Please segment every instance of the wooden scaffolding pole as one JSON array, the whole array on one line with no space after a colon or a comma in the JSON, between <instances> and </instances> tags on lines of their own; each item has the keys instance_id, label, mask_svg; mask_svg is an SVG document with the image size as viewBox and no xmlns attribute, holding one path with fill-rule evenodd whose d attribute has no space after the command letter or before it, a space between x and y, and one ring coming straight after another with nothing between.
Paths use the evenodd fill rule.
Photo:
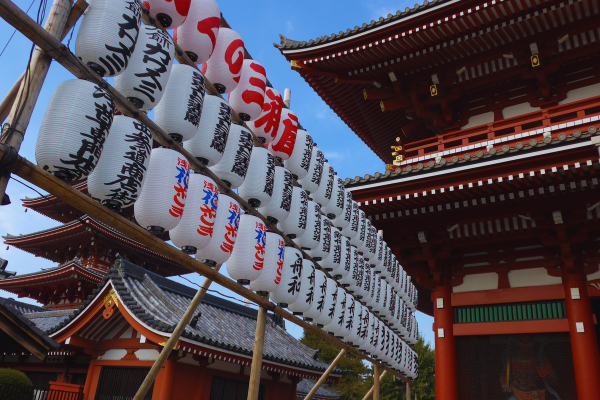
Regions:
<instances>
[{"instance_id":1,"label":"wooden scaffolding pole","mask_svg":"<svg viewBox=\"0 0 600 400\"><path fill-rule=\"evenodd\" d=\"M42 49L36 47L18 91L15 95L16 100L12 106L0 138L0 142L12 147L18 153L40 92L52 61L52 57L44 53ZM48 35L54 38L59 38L65 27L71 7L71 0L54 0L44 28ZM4 198L6 187L10 178L10 174L0 175L0 201Z\"/></svg>"},{"instance_id":2,"label":"wooden scaffolding pole","mask_svg":"<svg viewBox=\"0 0 600 400\"><path fill-rule=\"evenodd\" d=\"M26 73L24 71L12 87L0 104L0 126L5 120L9 114L17 97L18 92ZM71 10L67 18L64 28L60 37L60 41L62 41L72 29L79 18L87 8L88 4L83 0L78 0Z\"/></svg>"},{"instance_id":3,"label":"wooden scaffolding pole","mask_svg":"<svg viewBox=\"0 0 600 400\"><path fill-rule=\"evenodd\" d=\"M378 365L374 364L373 367L374 380L373 391L373 400L379 400L379 385L380 381L379 376L379 369Z\"/></svg>"},{"instance_id":4,"label":"wooden scaffolding pole","mask_svg":"<svg viewBox=\"0 0 600 400\"><path fill-rule=\"evenodd\" d=\"M365 395L362 400L368 400L373 393L374 391L375 381L374 379L374 384ZM380 376L379 374L379 378L378 380L379 382L386 376L388 371L386 370L384 370ZM376 376L375 372L374 374L374 378Z\"/></svg>"},{"instance_id":5,"label":"wooden scaffolding pole","mask_svg":"<svg viewBox=\"0 0 600 400\"><path fill-rule=\"evenodd\" d=\"M266 325L267 311L265 307L260 306L258 310L257 321L251 368L251 370L247 400L257 400L258 398L261 374ZM264 300L268 301L268 296L264 296Z\"/></svg>"},{"instance_id":6,"label":"wooden scaffolding pole","mask_svg":"<svg viewBox=\"0 0 600 400\"><path fill-rule=\"evenodd\" d=\"M160 371L178 342L187 325L188 325L213 281L209 279L205 279L205 280L196 294L176 327L164 346L156 360L132 400L143 400L150 388L153 384ZM221 263L214 268L217 273L221 267Z\"/></svg>"},{"instance_id":7,"label":"wooden scaffolding pole","mask_svg":"<svg viewBox=\"0 0 600 400\"><path fill-rule=\"evenodd\" d=\"M335 368L346 352L346 350L342 349L326 370L321 376L307 395L303 400L310 400L315 394L319 388L326 380L330 374Z\"/></svg>"}]
</instances>

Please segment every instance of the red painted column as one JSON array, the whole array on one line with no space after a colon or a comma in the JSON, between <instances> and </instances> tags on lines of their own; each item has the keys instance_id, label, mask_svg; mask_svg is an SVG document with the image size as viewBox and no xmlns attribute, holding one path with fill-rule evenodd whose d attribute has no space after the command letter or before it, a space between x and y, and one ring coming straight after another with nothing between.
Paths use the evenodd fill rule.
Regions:
<instances>
[{"instance_id":1,"label":"red painted column","mask_svg":"<svg viewBox=\"0 0 600 400\"><path fill-rule=\"evenodd\" d=\"M600 395L600 358L593 317L593 313L590 299L588 295L586 284L586 276L581 272L569 274L563 268L563 284L565 292L565 300L568 319L574 370L577 390L578 400L597 400ZM572 299L572 288L579 289L579 299ZM583 323L583 332L577 332L577 323Z\"/></svg>"},{"instance_id":2,"label":"red painted column","mask_svg":"<svg viewBox=\"0 0 600 400\"><path fill-rule=\"evenodd\" d=\"M436 400L458 400L458 386L456 348L456 342L453 333L454 314L451 304L451 286L449 284L442 286L437 286L432 294L434 310L435 343L436 391ZM438 304L438 299L442 299L443 304ZM442 309L437 307L442 305Z\"/></svg>"}]
</instances>

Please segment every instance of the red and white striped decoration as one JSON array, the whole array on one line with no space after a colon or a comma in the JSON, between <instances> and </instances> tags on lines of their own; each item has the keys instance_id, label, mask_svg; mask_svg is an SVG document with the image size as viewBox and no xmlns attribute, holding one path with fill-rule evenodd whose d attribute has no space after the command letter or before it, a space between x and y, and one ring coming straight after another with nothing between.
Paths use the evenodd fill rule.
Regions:
<instances>
[{"instance_id":1,"label":"red and white striped decoration","mask_svg":"<svg viewBox=\"0 0 600 400\"><path fill-rule=\"evenodd\" d=\"M246 285L259 277L263 268L265 256L266 236L266 226L259 218L249 213L241 215L239 228L236 241L231 256L226 264L227 272L232 279L236 280L241 284Z\"/></svg>"},{"instance_id":2,"label":"red and white striped decoration","mask_svg":"<svg viewBox=\"0 0 600 400\"><path fill-rule=\"evenodd\" d=\"M259 63L250 59L245 59L243 63L239 83L234 90L229 93L228 100L230 105L238 114L243 121L247 121L256 120L261 115L263 105L265 100L266 80L266 72L264 67Z\"/></svg>"},{"instance_id":3,"label":"red and white striped decoration","mask_svg":"<svg viewBox=\"0 0 600 400\"><path fill-rule=\"evenodd\" d=\"M259 138L263 144L269 144L275 139L279 127L283 105L283 99L280 93L276 90L272 88L266 88L265 92L264 101L260 114L258 118L247 123L248 128Z\"/></svg>"},{"instance_id":4,"label":"red and white striped decoration","mask_svg":"<svg viewBox=\"0 0 600 400\"><path fill-rule=\"evenodd\" d=\"M289 109L283 108L281 112L281 116L279 126L276 137L274 139L268 146L269 150L273 153L274 156L281 158L281 160L288 160L292 154L296 141L299 122L297 116L291 111Z\"/></svg>"},{"instance_id":5,"label":"red and white striped decoration","mask_svg":"<svg viewBox=\"0 0 600 400\"><path fill-rule=\"evenodd\" d=\"M219 34L221 19L220 9L216 1L212 0L195 0L191 2L185 22L174 30L174 39L186 53L192 61L198 64L203 64L210 58L213 53Z\"/></svg>"},{"instance_id":6,"label":"red and white striped decoration","mask_svg":"<svg viewBox=\"0 0 600 400\"><path fill-rule=\"evenodd\" d=\"M202 71L206 78L211 82L220 93L230 93L236 88L240 81L241 72L244 59L244 43L240 35L236 32L228 28L220 28L212 56L202 65Z\"/></svg>"}]
</instances>

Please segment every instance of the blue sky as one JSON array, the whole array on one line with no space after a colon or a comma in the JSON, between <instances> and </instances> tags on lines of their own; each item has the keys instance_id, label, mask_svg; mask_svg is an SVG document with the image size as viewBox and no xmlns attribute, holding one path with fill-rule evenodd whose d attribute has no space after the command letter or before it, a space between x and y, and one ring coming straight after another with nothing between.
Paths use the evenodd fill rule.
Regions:
<instances>
[{"instance_id":1,"label":"blue sky","mask_svg":"<svg viewBox=\"0 0 600 400\"><path fill-rule=\"evenodd\" d=\"M229 24L241 35L250 54L266 68L268 78L275 88L282 93L286 87L292 89L291 109L297 114L302 125L311 134L341 178L384 172L384 164L337 116L320 98L297 73L290 69L289 64L272 43L279 42L279 33L293 40L308 40L352 28L414 5L414 1L400 1L378 0L365 1L347 0L311 0L282 2L273 0L231 0L218 1L222 12ZM0 235L28 233L57 226L56 222L31 211L25 213L19 199L26 197L38 197L35 192L11 180L7 189L13 204L0 208ZM0 96L4 96L26 67L31 43L18 31L0 58ZM58 83L74 77L57 63L53 63L40 96L25 138L20 154L34 162L35 141L47 102ZM12 247L8 250L4 244L0 249L0 257L10 260L8 269L22 274L56 266L55 264ZM417 312L420 330L433 345L434 339L431 327L434 319ZM0 19L0 49L3 48L14 29ZM289 332L298 338L302 329L287 323ZM15 0L16 4L24 10L31 4L31 0ZM193 273L185 277L194 282L201 283L203 278ZM35 18L40 0L36 0L29 14ZM0 291L0 296L15 297L9 293ZM231 294L226 289L214 286L220 291ZM70 47L74 49L76 31ZM189 285L186 281L176 278L182 282Z\"/></svg>"}]
</instances>

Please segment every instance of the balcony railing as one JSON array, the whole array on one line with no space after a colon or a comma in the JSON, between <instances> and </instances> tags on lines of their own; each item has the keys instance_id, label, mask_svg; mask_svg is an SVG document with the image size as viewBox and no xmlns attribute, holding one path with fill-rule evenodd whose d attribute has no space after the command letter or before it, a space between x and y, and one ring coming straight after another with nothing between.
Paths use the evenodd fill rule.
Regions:
<instances>
[{"instance_id":1,"label":"balcony railing","mask_svg":"<svg viewBox=\"0 0 600 400\"><path fill-rule=\"evenodd\" d=\"M0 400L83 400L83 393L78 393L53 389L45 389L28 386L14 385L4 384L0 383Z\"/></svg>"},{"instance_id":2,"label":"balcony railing","mask_svg":"<svg viewBox=\"0 0 600 400\"><path fill-rule=\"evenodd\" d=\"M419 164L425 165L437 162L450 161L455 157L462 160L468 154L467 158L478 157L490 152L506 151L511 149L557 139L562 140L574 134L575 130L586 132L600 120L600 96L557 106L524 115L453 132L405 145L405 160L395 166L404 169L409 166L413 168L419 168Z\"/></svg>"}]
</instances>

